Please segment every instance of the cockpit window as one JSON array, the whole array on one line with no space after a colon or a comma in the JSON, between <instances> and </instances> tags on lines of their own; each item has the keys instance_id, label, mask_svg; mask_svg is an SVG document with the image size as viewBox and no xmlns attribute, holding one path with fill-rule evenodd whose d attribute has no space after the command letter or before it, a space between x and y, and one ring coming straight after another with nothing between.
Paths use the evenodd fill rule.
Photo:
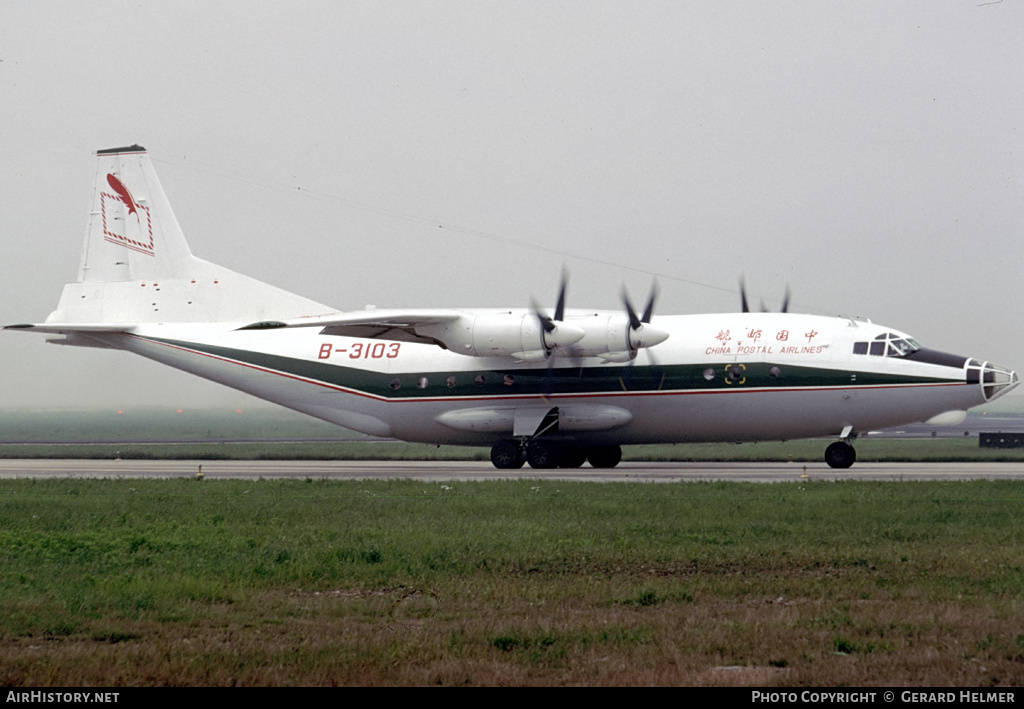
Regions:
<instances>
[{"instance_id":1,"label":"cockpit window","mask_svg":"<svg viewBox=\"0 0 1024 709\"><path fill-rule=\"evenodd\" d=\"M873 341L854 342L853 354L868 354L876 356L903 357L911 354L921 349L921 345L916 340L893 333L884 333L875 337Z\"/></svg>"},{"instance_id":2,"label":"cockpit window","mask_svg":"<svg viewBox=\"0 0 1024 709\"><path fill-rule=\"evenodd\" d=\"M890 349L889 356L903 356L911 353L915 350L908 340L901 339L891 340L889 344Z\"/></svg>"}]
</instances>

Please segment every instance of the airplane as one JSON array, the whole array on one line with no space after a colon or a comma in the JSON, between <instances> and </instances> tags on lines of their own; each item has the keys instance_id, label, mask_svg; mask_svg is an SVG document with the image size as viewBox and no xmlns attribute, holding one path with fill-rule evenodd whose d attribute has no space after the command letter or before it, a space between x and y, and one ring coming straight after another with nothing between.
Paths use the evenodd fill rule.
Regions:
<instances>
[{"instance_id":1,"label":"airplane","mask_svg":"<svg viewBox=\"0 0 1024 709\"><path fill-rule=\"evenodd\" d=\"M742 312L654 316L655 289L639 314L624 291L622 311L568 309L564 273L553 313L538 305L505 309L372 309L342 312L198 258L192 254L144 147L134 145L97 151L98 170L77 282L65 286L56 310L42 323L9 325L4 329L51 334L56 344L125 350L329 422L370 435L441 445L488 446L496 468L615 467L621 460L622 446L638 444L831 438L823 458L833 468L849 468L857 457L852 443L860 433L912 422L957 423L968 409L1006 394L1020 383L1015 371L988 361L927 349L902 331L857 319L788 313L788 295L782 312L750 312L742 285Z\"/></svg>"}]
</instances>

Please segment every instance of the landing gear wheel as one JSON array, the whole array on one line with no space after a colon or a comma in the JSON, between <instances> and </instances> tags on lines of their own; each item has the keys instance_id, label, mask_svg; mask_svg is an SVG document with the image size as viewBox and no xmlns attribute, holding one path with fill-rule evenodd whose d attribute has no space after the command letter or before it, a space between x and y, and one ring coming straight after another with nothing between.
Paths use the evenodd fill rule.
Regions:
<instances>
[{"instance_id":1,"label":"landing gear wheel","mask_svg":"<svg viewBox=\"0 0 1024 709\"><path fill-rule=\"evenodd\" d=\"M522 467L525 461L520 454L519 447L517 444L511 441L500 441L492 447L490 455L491 461L496 468L503 469L517 469Z\"/></svg>"},{"instance_id":2,"label":"landing gear wheel","mask_svg":"<svg viewBox=\"0 0 1024 709\"><path fill-rule=\"evenodd\" d=\"M844 469L851 467L854 463L856 459L856 454L854 448L849 444L843 441L837 441L828 446L825 452L825 461L831 468Z\"/></svg>"},{"instance_id":3,"label":"landing gear wheel","mask_svg":"<svg viewBox=\"0 0 1024 709\"><path fill-rule=\"evenodd\" d=\"M527 450L526 459L530 466L535 469L548 469L557 467L558 463L558 449L550 445L543 443L530 443Z\"/></svg>"},{"instance_id":4,"label":"landing gear wheel","mask_svg":"<svg viewBox=\"0 0 1024 709\"><path fill-rule=\"evenodd\" d=\"M587 449L586 452L587 459L592 467L597 468L613 468L620 462L622 453L619 445L611 445L609 446L594 446Z\"/></svg>"},{"instance_id":5,"label":"landing gear wheel","mask_svg":"<svg viewBox=\"0 0 1024 709\"><path fill-rule=\"evenodd\" d=\"M564 468L578 468L582 466L586 460L586 451L582 448L574 446L569 446L562 449L559 456L559 467Z\"/></svg>"}]
</instances>

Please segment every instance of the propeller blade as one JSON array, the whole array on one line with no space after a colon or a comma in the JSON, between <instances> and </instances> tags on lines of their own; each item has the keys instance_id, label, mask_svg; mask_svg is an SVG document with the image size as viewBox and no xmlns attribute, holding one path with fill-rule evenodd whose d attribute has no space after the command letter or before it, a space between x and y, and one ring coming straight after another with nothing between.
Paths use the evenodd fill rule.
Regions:
<instances>
[{"instance_id":1,"label":"propeller blade","mask_svg":"<svg viewBox=\"0 0 1024 709\"><path fill-rule=\"evenodd\" d=\"M560 321L564 320L565 300L568 272L563 268L562 272L558 298L556 304L554 320Z\"/></svg>"},{"instance_id":2,"label":"propeller blade","mask_svg":"<svg viewBox=\"0 0 1024 709\"><path fill-rule=\"evenodd\" d=\"M531 298L531 309L545 332L550 333L554 331L556 326L554 320L550 317L539 303L535 299Z\"/></svg>"},{"instance_id":3,"label":"propeller blade","mask_svg":"<svg viewBox=\"0 0 1024 709\"><path fill-rule=\"evenodd\" d=\"M625 288L623 288L622 293L623 302L629 318L630 328L635 331L640 329L642 326L642 322L636 313L629 298L628 294Z\"/></svg>"},{"instance_id":4,"label":"propeller blade","mask_svg":"<svg viewBox=\"0 0 1024 709\"><path fill-rule=\"evenodd\" d=\"M748 301L746 292L745 279L741 276L739 282L741 301L741 311L745 313L751 312ZM779 312L784 313L788 312L789 305L791 294L791 288L787 285L781 308ZM770 312L764 304L763 298L761 301L761 312Z\"/></svg>"},{"instance_id":5,"label":"propeller blade","mask_svg":"<svg viewBox=\"0 0 1024 709\"><path fill-rule=\"evenodd\" d=\"M543 348L549 356L555 348L564 348L576 343L585 336L585 332L582 328L563 322L565 309L567 278L567 271L563 268L554 317L550 316L536 300L531 297L531 308L543 330L541 342Z\"/></svg>"},{"instance_id":6,"label":"propeller blade","mask_svg":"<svg viewBox=\"0 0 1024 709\"><path fill-rule=\"evenodd\" d=\"M641 323L650 323L653 312L655 302L659 292L657 281L652 282L651 291L643 314L641 318Z\"/></svg>"}]
</instances>

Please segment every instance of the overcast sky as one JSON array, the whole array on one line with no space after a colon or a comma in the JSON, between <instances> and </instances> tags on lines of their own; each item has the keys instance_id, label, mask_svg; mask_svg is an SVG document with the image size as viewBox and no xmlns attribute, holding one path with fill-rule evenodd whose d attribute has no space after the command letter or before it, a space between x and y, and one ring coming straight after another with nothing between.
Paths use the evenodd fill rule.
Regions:
<instances>
[{"instance_id":1,"label":"overcast sky","mask_svg":"<svg viewBox=\"0 0 1024 709\"><path fill-rule=\"evenodd\" d=\"M866 317L910 333L927 346L1024 369L1024 298L1021 287L1024 199L1024 3L1018 2L559 2L61 2L6 0L0 6L0 269L0 323L43 321L76 273L99 149L139 143L148 149L194 254L339 308L527 306L531 296L553 305L562 265L570 269L569 307L617 308L622 283L642 302L655 275L661 285L660 314L738 310L738 277L744 273L752 299L777 308L787 284L793 288L793 311ZM40 335L0 333L2 407L245 406L253 399L125 353L49 346Z\"/></svg>"}]
</instances>

